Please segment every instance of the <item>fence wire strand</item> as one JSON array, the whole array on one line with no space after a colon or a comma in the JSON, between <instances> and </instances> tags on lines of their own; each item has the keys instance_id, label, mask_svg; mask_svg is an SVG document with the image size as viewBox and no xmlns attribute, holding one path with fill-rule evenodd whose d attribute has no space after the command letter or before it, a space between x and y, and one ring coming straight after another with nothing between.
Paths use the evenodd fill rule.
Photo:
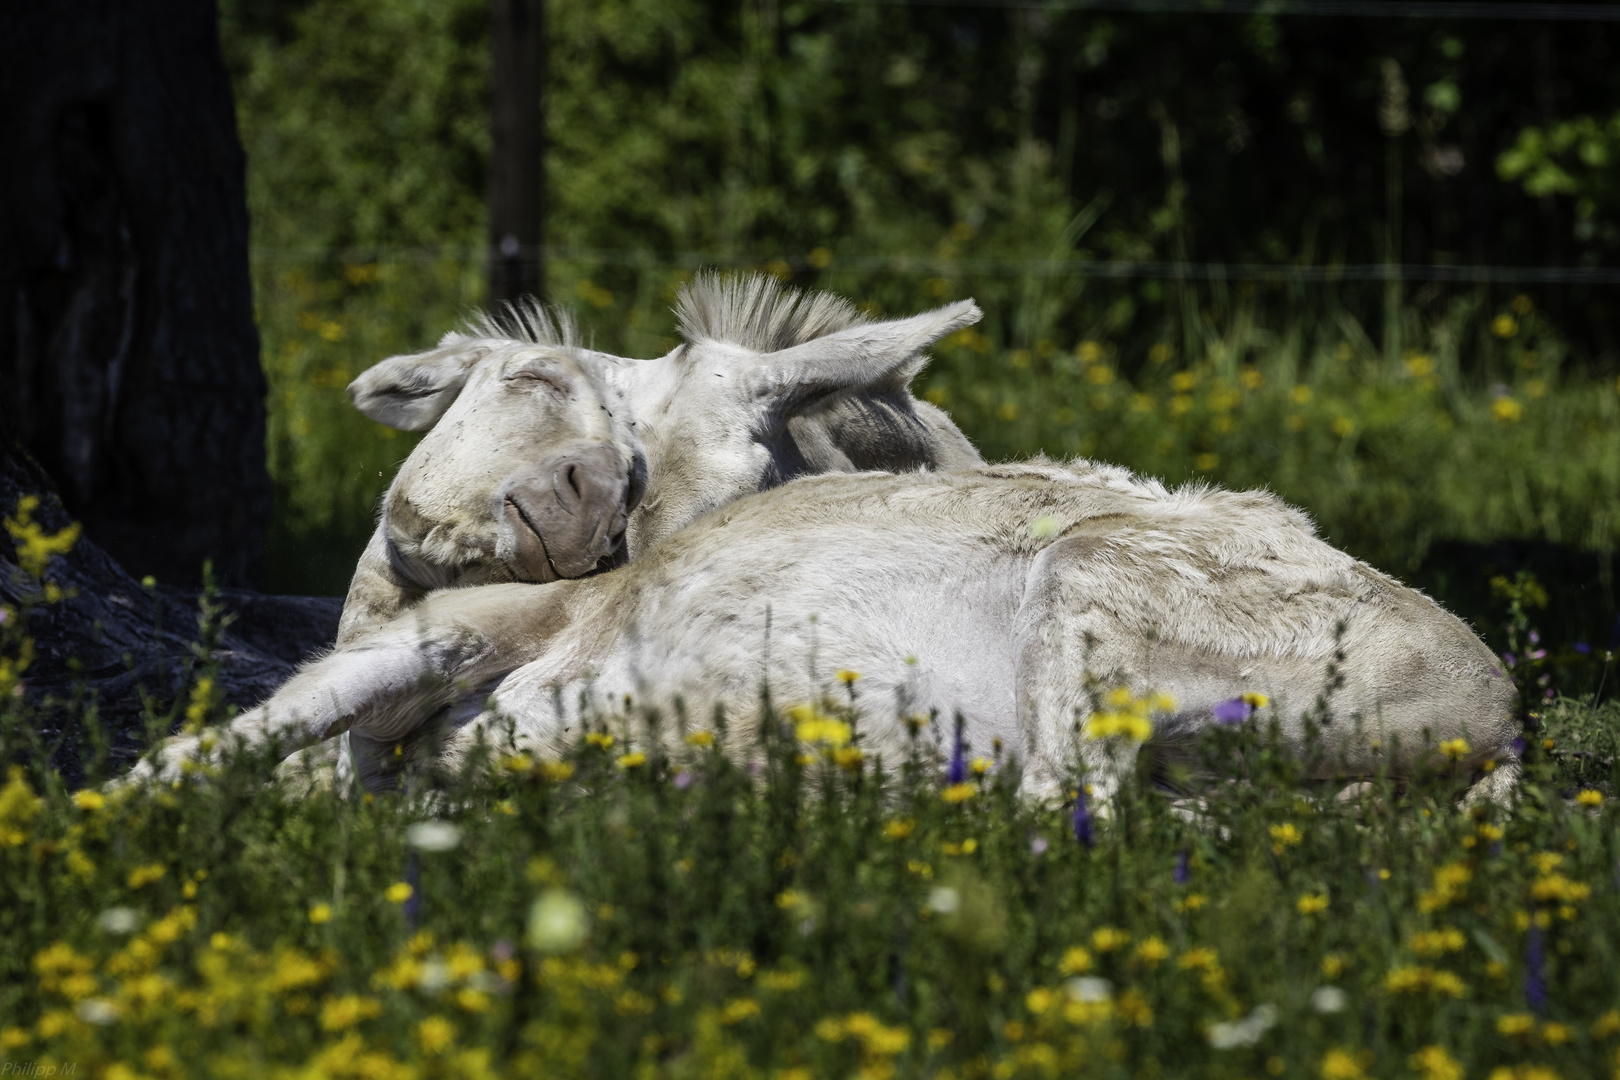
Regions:
<instances>
[{"instance_id":1,"label":"fence wire strand","mask_svg":"<svg viewBox=\"0 0 1620 1080\"><path fill-rule=\"evenodd\" d=\"M1248 281L1274 284L1402 281L1469 284L1517 284L1620 285L1620 268L1571 266L1504 266L1384 263L1299 265L1246 263L1095 260L943 259L909 255L835 256L817 252L805 255L741 256L704 252L663 253L637 249L598 249L558 246L538 249L545 263L583 263L650 270L693 271L708 268L800 271L804 270L923 275L934 277L973 276L1217 282ZM491 254L486 247L465 245L387 246L328 249L259 248L252 251L252 261L261 264L348 264L449 260L466 262L486 260ZM533 256L537 249L524 247L517 256Z\"/></svg>"}]
</instances>

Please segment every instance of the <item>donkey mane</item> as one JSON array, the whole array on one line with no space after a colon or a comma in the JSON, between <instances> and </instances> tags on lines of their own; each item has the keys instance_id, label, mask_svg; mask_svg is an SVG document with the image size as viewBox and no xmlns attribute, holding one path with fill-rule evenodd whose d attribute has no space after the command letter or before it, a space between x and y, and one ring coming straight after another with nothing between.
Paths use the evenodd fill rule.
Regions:
<instances>
[{"instance_id":1,"label":"donkey mane","mask_svg":"<svg viewBox=\"0 0 1620 1080\"><path fill-rule=\"evenodd\" d=\"M767 274L724 275L705 271L679 289L676 312L682 337L689 341L713 340L739 345L757 352L772 352L787 348L869 321L850 301L829 293L802 291L782 284Z\"/></svg>"},{"instance_id":2,"label":"donkey mane","mask_svg":"<svg viewBox=\"0 0 1620 1080\"><path fill-rule=\"evenodd\" d=\"M461 333L473 338L506 338L539 345L568 349L576 348L581 343L577 323L572 313L560 308L548 308L535 297L527 296L513 302L504 302L494 311L480 311L469 317Z\"/></svg>"}]
</instances>

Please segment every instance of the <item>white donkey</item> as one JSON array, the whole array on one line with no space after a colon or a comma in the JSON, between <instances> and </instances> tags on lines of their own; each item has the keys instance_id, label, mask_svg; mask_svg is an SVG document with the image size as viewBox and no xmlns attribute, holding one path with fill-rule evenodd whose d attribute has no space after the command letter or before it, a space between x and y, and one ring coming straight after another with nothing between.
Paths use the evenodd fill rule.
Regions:
<instances>
[{"instance_id":1,"label":"white donkey","mask_svg":"<svg viewBox=\"0 0 1620 1080\"><path fill-rule=\"evenodd\" d=\"M398 429L431 429L404 462L383 499L378 526L359 563L344 605L338 644L404 611L433 589L495 582L570 579L630 558L711 508L801 475L835 471L953 469L983 462L944 412L911 396L907 385L927 360L922 348L981 317L970 300L910 319L871 323L842 297L787 289L765 275L722 276L702 275L679 292L677 312L684 341L665 357L637 361L579 347L571 323L554 321L536 304L449 334L431 351L385 359L357 377L348 390L361 413Z\"/></svg>"},{"instance_id":2,"label":"white donkey","mask_svg":"<svg viewBox=\"0 0 1620 1080\"><path fill-rule=\"evenodd\" d=\"M338 645L394 617L437 588L509 581L547 582L623 563L711 508L801 475L835 471L951 469L982 463L978 453L942 411L911 396L907 385L926 362L925 346L981 317L970 300L910 319L870 322L842 297L787 289L766 275L705 275L680 289L676 311L685 341L661 359L633 360L582 348L570 322L555 322L535 304L446 335L434 350L386 359L361 374L348 389L358 409L375 420L406 430L431 429L402 465L383 500L378 525L356 568L341 617ZM359 731L345 740L361 773L376 773L382 749Z\"/></svg>"},{"instance_id":3,"label":"white donkey","mask_svg":"<svg viewBox=\"0 0 1620 1080\"><path fill-rule=\"evenodd\" d=\"M379 740L408 739L431 715L436 737L417 743L441 764L453 768L481 743L504 744L508 722L518 747L543 756L559 754L577 735L583 711L634 699L665 712L681 699L701 718L712 703L747 715L765 679L778 702L816 701L835 667L860 671L868 750L900 754L906 738L901 713L922 709L963 715L975 745L999 738L1023 756L1026 794L1045 799L1059 795L1076 751L1098 795L1106 799L1134 760L1135 745L1120 738L1074 738L1110 689L1168 693L1176 705L1156 718L1153 738L1171 749L1213 722L1215 706L1250 691L1269 695L1286 745L1303 749L1307 720L1337 646L1345 653L1327 734L1333 766L1370 774L1382 757L1398 776L1438 763L1443 739L1463 770L1498 761L1481 794L1504 798L1514 782L1512 688L1490 651L1464 624L1432 601L1319 540L1305 517L1269 494L1190 487L1175 492L1111 466L1036 463L937 474L813 476L721 507L614 573L543 585L500 585L438 593L402 617L305 668L271 699L213 736L215 752L240 744L308 745L352 727ZM158 758L164 776L203 749L195 738L171 741ZM730 737L746 742L754 725L736 723Z\"/></svg>"}]
</instances>

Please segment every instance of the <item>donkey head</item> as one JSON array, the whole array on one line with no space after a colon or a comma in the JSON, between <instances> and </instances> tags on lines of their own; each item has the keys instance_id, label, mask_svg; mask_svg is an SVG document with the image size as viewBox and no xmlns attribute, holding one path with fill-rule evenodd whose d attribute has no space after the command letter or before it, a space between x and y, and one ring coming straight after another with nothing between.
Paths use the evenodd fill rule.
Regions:
<instances>
[{"instance_id":1,"label":"donkey head","mask_svg":"<svg viewBox=\"0 0 1620 1080\"><path fill-rule=\"evenodd\" d=\"M348 389L354 403L365 415L401 430L430 430L402 465L384 499L379 525L358 571L344 615L344 633L368 609L365 625L437 587L515 580L542 582L581 575L623 556L628 515L640 498L647 478L644 453L626 423L622 392L613 375L621 360L575 346L571 326L556 327L539 308L523 308L502 324L486 319L463 332L450 332L433 351L387 359L364 372Z\"/></svg>"},{"instance_id":2,"label":"donkey head","mask_svg":"<svg viewBox=\"0 0 1620 1080\"><path fill-rule=\"evenodd\" d=\"M960 467L979 462L978 456L949 419L910 397L907 384L926 361L925 347L982 317L972 300L908 318L869 322L846 300L826 293L798 293L761 274L729 278L705 274L681 290L677 311L686 342L664 358L639 364L629 393L649 464L648 494L630 520L629 551L631 558L712 508L805 474L875 468Z\"/></svg>"}]
</instances>

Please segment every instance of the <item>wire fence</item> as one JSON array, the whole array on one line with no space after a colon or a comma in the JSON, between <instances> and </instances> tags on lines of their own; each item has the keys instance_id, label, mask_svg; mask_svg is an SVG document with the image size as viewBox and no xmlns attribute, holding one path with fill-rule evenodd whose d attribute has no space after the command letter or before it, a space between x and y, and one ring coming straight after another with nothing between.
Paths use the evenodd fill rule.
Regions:
<instances>
[{"instance_id":1,"label":"wire fence","mask_svg":"<svg viewBox=\"0 0 1620 1080\"><path fill-rule=\"evenodd\" d=\"M1594 4L1490 2L1407 2L1403 0L824 0L832 4L964 8L1009 8L1047 10L1056 12L1087 11L1232 15L1469 20L1591 22L1620 22L1620 5Z\"/></svg>"},{"instance_id":2,"label":"wire fence","mask_svg":"<svg viewBox=\"0 0 1620 1080\"><path fill-rule=\"evenodd\" d=\"M836 256L822 248L803 254L752 255L550 246L537 249L525 246L516 251L517 258L538 255L547 263L582 263L653 270L762 269L769 271L831 270L936 276L965 275L975 276L1219 282L1228 281L1275 283L1402 282L1472 284L1558 284L1600 286L1620 285L1620 267L1362 263L1296 264L1059 259L944 258L903 254ZM340 249L258 248L251 255L258 264L353 264L448 260L468 263L491 258L490 248L474 245L356 247ZM513 257L505 250L498 257Z\"/></svg>"}]
</instances>

